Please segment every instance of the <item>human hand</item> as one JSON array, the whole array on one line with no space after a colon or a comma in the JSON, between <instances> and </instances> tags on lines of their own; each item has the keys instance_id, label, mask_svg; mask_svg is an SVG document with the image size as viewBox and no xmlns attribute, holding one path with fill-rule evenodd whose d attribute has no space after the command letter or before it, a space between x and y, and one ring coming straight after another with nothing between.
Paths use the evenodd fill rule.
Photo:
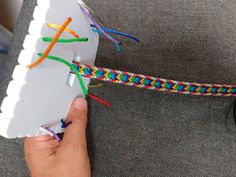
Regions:
<instances>
[{"instance_id":1,"label":"human hand","mask_svg":"<svg viewBox=\"0 0 236 177\"><path fill-rule=\"evenodd\" d=\"M90 163L87 150L86 134L87 118L87 104L86 100L80 98L75 100L72 104L69 112L67 118L67 122L72 121L72 123L66 128L62 142L59 142L51 136L44 136L28 138L25 138L24 144L25 154L25 158L28 166L31 173L32 177L91 177Z\"/></svg>"}]
</instances>

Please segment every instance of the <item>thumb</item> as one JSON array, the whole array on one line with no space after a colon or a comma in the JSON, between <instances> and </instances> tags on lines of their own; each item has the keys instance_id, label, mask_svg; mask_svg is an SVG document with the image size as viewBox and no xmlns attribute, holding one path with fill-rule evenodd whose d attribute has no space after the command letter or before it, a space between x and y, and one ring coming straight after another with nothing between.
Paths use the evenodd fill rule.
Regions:
<instances>
[{"instance_id":1,"label":"thumb","mask_svg":"<svg viewBox=\"0 0 236 177\"><path fill-rule=\"evenodd\" d=\"M69 146L73 148L77 148L80 147L88 149L87 148L86 136L87 118L87 111L88 109L87 102L85 99L79 98L74 100L70 108L67 118L67 122L72 122L66 129L64 133L64 135L61 146Z\"/></svg>"}]
</instances>

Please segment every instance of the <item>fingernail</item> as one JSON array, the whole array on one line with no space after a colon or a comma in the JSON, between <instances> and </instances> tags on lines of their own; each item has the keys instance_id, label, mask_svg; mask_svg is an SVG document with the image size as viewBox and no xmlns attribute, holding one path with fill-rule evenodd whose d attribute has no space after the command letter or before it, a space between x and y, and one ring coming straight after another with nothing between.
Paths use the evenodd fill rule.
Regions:
<instances>
[{"instance_id":1,"label":"fingernail","mask_svg":"<svg viewBox=\"0 0 236 177\"><path fill-rule=\"evenodd\" d=\"M78 110L83 110L87 109L87 101L85 99L81 98L78 98L74 100L74 108Z\"/></svg>"}]
</instances>

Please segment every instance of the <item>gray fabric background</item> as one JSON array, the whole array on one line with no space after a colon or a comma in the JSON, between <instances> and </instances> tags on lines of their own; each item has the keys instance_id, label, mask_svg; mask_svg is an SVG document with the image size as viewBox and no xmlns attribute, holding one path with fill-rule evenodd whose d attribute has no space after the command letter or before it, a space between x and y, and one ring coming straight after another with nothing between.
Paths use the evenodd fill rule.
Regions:
<instances>
[{"instance_id":1,"label":"gray fabric background","mask_svg":"<svg viewBox=\"0 0 236 177\"><path fill-rule=\"evenodd\" d=\"M3 64L5 60L5 54L0 53L0 72L1 72L3 68Z\"/></svg>"},{"instance_id":2,"label":"gray fabric background","mask_svg":"<svg viewBox=\"0 0 236 177\"><path fill-rule=\"evenodd\" d=\"M144 177L149 176L167 177L191 176L214 177L232 177L236 175L236 129L233 118L233 110L234 98L206 97L170 94L107 83L102 88L90 89L91 92L113 103L113 107L107 108L93 100L89 100L89 114L88 143L94 177ZM191 1L183 0L132 0L122 1L86 0L86 2L105 23L109 27L116 28L135 35L143 41L139 44L123 39L124 46L121 54L116 53L112 44L101 38L96 65L176 80L215 83L236 84L235 77L236 59L236 0L195 0ZM27 176L28 172L23 158L22 145L22 139L8 140L0 138L0 176L7 177L15 176L20 177ZM22 46L22 42L27 31L35 1L25 0L22 12L18 21L11 49L6 59L6 63L3 70L5 74L0 83L0 97L4 96L5 88Z\"/></svg>"}]
</instances>

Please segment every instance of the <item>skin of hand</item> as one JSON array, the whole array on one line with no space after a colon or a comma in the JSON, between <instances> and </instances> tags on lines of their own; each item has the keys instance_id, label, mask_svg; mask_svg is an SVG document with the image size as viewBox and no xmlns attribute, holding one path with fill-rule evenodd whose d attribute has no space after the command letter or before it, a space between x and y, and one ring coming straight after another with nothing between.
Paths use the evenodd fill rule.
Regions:
<instances>
[{"instance_id":1,"label":"skin of hand","mask_svg":"<svg viewBox=\"0 0 236 177\"><path fill-rule=\"evenodd\" d=\"M26 161L30 171L32 177L91 177L90 161L88 155L86 138L87 116L87 103L85 99L79 98L74 100L70 108L67 118L67 122L72 121L72 123L65 130L63 140L59 142L51 136L41 136L37 137L25 138L24 144L25 156Z\"/></svg>"}]
</instances>

